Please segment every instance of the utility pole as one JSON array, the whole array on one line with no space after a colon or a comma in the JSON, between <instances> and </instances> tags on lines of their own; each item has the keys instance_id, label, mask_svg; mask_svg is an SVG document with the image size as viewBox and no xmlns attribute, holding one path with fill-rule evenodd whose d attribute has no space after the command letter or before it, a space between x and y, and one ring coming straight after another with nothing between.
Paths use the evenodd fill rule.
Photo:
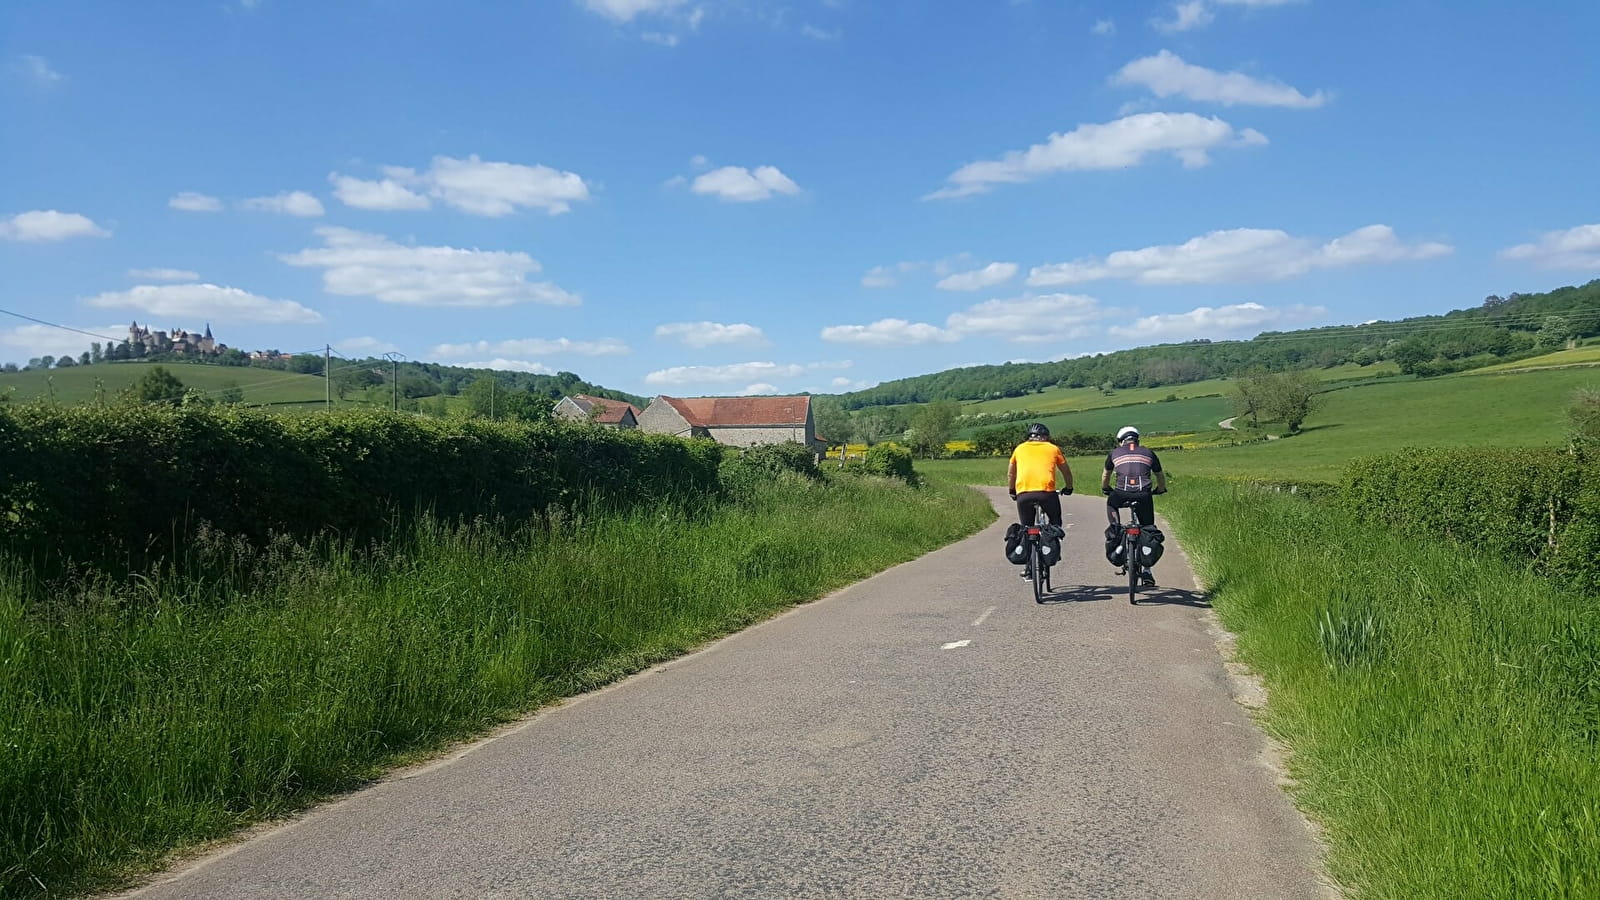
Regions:
<instances>
[{"instance_id":1,"label":"utility pole","mask_svg":"<svg viewBox=\"0 0 1600 900\"><path fill-rule=\"evenodd\" d=\"M405 355L395 351L389 351L382 355L392 361L393 410L398 412L398 361Z\"/></svg>"},{"instance_id":2,"label":"utility pole","mask_svg":"<svg viewBox=\"0 0 1600 900\"><path fill-rule=\"evenodd\" d=\"M332 396L331 379L331 346L325 343L325 371L326 409L331 411Z\"/></svg>"}]
</instances>

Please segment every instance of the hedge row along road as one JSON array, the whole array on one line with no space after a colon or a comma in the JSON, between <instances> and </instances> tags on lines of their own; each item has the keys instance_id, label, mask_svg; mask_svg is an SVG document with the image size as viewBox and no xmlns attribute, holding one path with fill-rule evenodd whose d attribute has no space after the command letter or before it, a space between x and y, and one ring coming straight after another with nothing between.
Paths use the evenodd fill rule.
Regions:
<instances>
[{"instance_id":1,"label":"hedge row along road","mask_svg":"<svg viewBox=\"0 0 1600 900\"><path fill-rule=\"evenodd\" d=\"M1234 698L1183 554L1169 550L1158 571L1166 587L1146 606L1129 607L1102 555L1103 506L1098 496L1068 498L1067 560L1056 572L1061 600L1038 607L999 549L1008 516L972 537L610 688L540 714L456 756L401 774L157 881L135 895L144 898L546 896L577 897L795 896L1320 898L1313 839L1275 780L1264 739ZM1010 503L991 488L998 510Z\"/></svg>"}]
</instances>

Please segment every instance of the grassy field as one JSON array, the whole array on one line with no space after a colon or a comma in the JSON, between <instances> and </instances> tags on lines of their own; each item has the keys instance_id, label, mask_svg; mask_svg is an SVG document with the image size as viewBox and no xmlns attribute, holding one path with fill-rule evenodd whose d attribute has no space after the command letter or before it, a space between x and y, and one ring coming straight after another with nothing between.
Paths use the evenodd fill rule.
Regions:
<instances>
[{"instance_id":1,"label":"grassy field","mask_svg":"<svg viewBox=\"0 0 1600 900\"><path fill-rule=\"evenodd\" d=\"M1407 540L1351 522L1332 508L1278 493L1193 480L1163 503L1200 572L1222 621L1239 636L1240 655L1265 678L1271 696L1262 724L1289 747L1295 801L1322 827L1333 877L1360 898L1591 898L1600 892L1600 604L1512 565L1437 539Z\"/></svg>"},{"instance_id":2,"label":"grassy field","mask_svg":"<svg viewBox=\"0 0 1600 900\"><path fill-rule=\"evenodd\" d=\"M119 362L44 371L27 371L0 375L0 393L12 390L11 399L17 401L54 397L60 403L70 405L93 402L100 390L110 399L136 382L155 365L162 365L185 385L216 399L226 387L241 387L246 405L315 404L319 406L325 402L325 382L321 377L253 367L229 367L189 363L161 363ZM341 401L335 396L335 405L350 405L356 401Z\"/></svg>"},{"instance_id":3,"label":"grassy field","mask_svg":"<svg viewBox=\"0 0 1600 900\"><path fill-rule=\"evenodd\" d=\"M1216 429L1219 422L1233 414L1233 401L1227 397L1214 396L1167 402L1150 402L1137 405L1093 409L1042 416L1036 420L1044 423L1054 431L1076 430L1092 433L1113 433L1122 426L1132 424L1148 432L1188 432ZM962 429L957 436L966 439L987 426ZM1007 425L1020 432L1027 423L1019 422Z\"/></svg>"},{"instance_id":4,"label":"grassy field","mask_svg":"<svg viewBox=\"0 0 1600 900\"><path fill-rule=\"evenodd\" d=\"M0 897L59 896L106 886L131 869L154 865L170 850L289 812L330 793L355 787L388 765L421 755L564 695L587 690L970 533L993 519L982 496L936 479L922 489L846 474L829 483L780 479L749 500L695 511L669 507L610 517L554 515L509 537L488 529L420 526L408 544L356 553L342 546L277 544L252 550L218 536L192 549L214 578L202 583L155 573L119 584L100 579L42 592L18 565L0 563L0 847Z\"/></svg>"},{"instance_id":5,"label":"grassy field","mask_svg":"<svg viewBox=\"0 0 1600 900\"><path fill-rule=\"evenodd\" d=\"M1311 416L1302 434L1277 440L1188 451L1160 451L1164 465L1171 474L1255 478L1278 481L1335 481L1348 460L1405 447L1469 447L1564 446L1568 429L1564 413L1573 392L1580 387L1600 387L1600 371L1583 368L1549 368L1511 374L1503 373L1360 385L1323 393L1323 407ZM997 466L1003 479L1005 460L944 460L918 464L960 479L990 479ZM1149 411L1205 401L1185 401L1141 407ZM1151 428L1136 417L1113 415L1108 420L1122 425L1121 418Z\"/></svg>"},{"instance_id":6,"label":"grassy field","mask_svg":"<svg viewBox=\"0 0 1600 900\"><path fill-rule=\"evenodd\" d=\"M1590 345L1482 368L1454 374L1448 377L1466 377L1483 374L1493 374L1545 368L1572 366L1600 366L1600 345Z\"/></svg>"},{"instance_id":7,"label":"grassy field","mask_svg":"<svg viewBox=\"0 0 1600 900\"><path fill-rule=\"evenodd\" d=\"M1156 403L1174 395L1180 399L1230 394L1233 382L1227 379L1211 379L1192 383L1152 388L1134 388L1118 390L1106 395L1097 388L1048 388L1036 394L964 404L963 413L1000 412L1024 409L1042 413L1060 413L1139 403ZM1384 362L1365 367L1345 365L1324 369L1315 368L1308 371L1326 383L1363 380L1398 375L1398 368L1392 363Z\"/></svg>"}]
</instances>

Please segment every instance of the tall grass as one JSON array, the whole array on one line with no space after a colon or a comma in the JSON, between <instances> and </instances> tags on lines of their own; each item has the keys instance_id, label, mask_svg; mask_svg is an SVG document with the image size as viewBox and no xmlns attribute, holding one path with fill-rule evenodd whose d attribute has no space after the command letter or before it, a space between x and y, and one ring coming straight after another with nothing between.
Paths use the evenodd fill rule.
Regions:
<instances>
[{"instance_id":1,"label":"tall grass","mask_svg":"<svg viewBox=\"0 0 1600 900\"><path fill-rule=\"evenodd\" d=\"M403 548L278 542L259 549L213 534L193 550L211 577L203 581L156 573L122 582L84 580L44 597L17 565L0 565L0 897L54 895L100 887L182 845L216 836L362 783L385 766L493 725L556 697L589 689L971 532L993 518L987 503L972 491L935 485L916 490L882 479L841 476L821 484L784 476L738 503L690 511L665 505L607 518L553 513L511 535L491 526L419 525Z\"/></svg>"},{"instance_id":2,"label":"tall grass","mask_svg":"<svg viewBox=\"0 0 1600 900\"><path fill-rule=\"evenodd\" d=\"M1600 601L1425 531L1391 531L1360 525L1331 507L1282 494L1189 479L1163 504L1198 563L1223 623L1240 635L1239 652L1265 677L1272 695L1263 723L1290 747L1297 802L1326 830L1331 874L1357 897L1590 898L1600 896Z\"/></svg>"}]
</instances>

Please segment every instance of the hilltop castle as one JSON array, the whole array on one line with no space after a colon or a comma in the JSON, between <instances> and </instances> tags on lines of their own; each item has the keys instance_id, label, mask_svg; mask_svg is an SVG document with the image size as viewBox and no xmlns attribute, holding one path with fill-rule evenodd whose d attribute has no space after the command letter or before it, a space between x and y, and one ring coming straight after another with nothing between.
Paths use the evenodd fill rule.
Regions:
<instances>
[{"instance_id":1,"label":"hilltop castle","mask_svg":"<svg viewBox=\"0 0 1600 900\"><path fill-rule=\"evenodd\" d=\"M166 353L189 354L201 356L218 356L228 349L226 345L215 341L208 323L203 335L189 332L183 329L174 329L170 334L166 331L153 331L139 326L135 320L128 329L128 343L132 346L142 346L144 354Z\"/></svg>"}]
</instances>

